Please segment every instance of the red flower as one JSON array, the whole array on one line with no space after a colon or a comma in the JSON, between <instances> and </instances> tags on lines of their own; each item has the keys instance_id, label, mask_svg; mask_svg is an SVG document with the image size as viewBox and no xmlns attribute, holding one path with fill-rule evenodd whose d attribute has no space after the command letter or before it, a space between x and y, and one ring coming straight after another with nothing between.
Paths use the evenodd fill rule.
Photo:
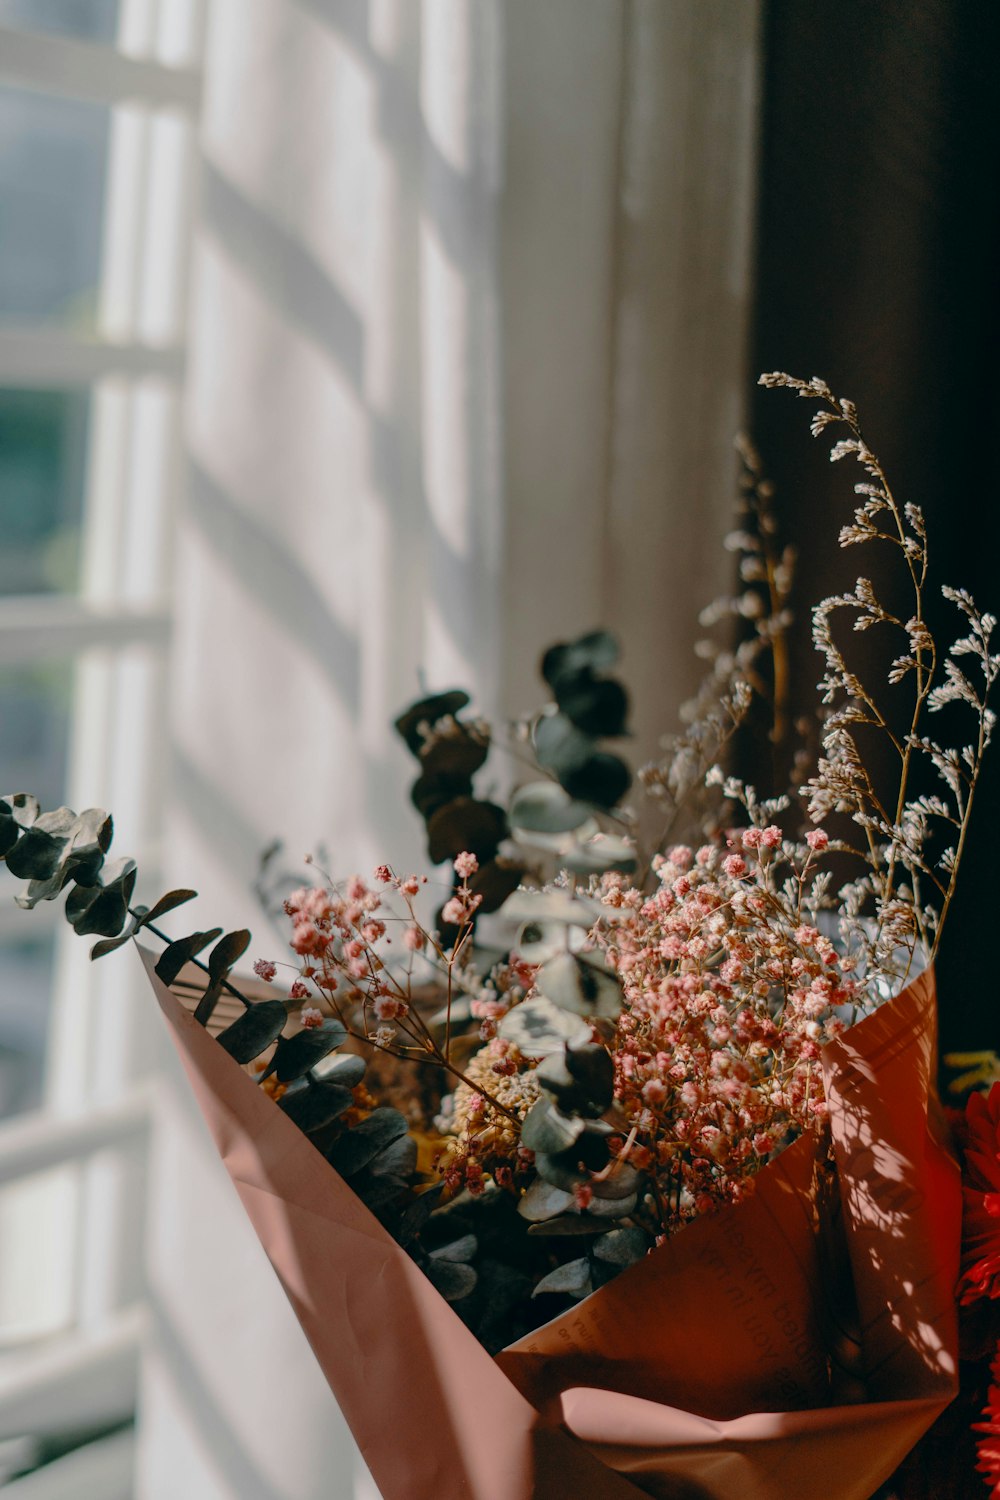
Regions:
<instances>
[{"instance_id":1,"label":"red flower","mask_svg":"<svg viewBox=\"0 0 1000 1500\"><path fill-rule=\"evenodd\" d=\"M1000 1299L1000 1083L996 1083L987 1096L977 1092L971 1095L966 1108L963 1147L963 1220L962 1269L957 1296L963 1305L984 1297ZM997 1457L1000 1464L1000 1398L998 1394L996 1411Z\"/></svg>"},{"instance_id":2,"label":"red flower","mask_svg":"<svg viewBox=\"0 0 1000 1500\"><path fill-rule=\"evenodd\" d=\"M991 1366L992 1380L982 1421L973 1425L973 1430L985 1434L977 1443L977 1468L984 1476L990 1487L991 1500L1000 1500L1000 1347ZM994 1094L1000 1085L994 1085Z\"/></svg>"}]
</instances>

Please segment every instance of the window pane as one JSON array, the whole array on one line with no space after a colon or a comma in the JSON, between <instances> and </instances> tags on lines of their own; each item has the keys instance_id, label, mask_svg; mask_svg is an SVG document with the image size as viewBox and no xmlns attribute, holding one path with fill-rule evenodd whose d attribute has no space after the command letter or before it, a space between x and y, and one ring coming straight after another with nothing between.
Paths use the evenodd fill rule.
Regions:
<instances>
[{"instance_id":1,"label":"window pane","mask_svg":"<svg viewBox=\"0 0 1000 1500\"><path fill-rule=\"evenodd\" d=\"M0 0L0 22L27 30L54 33L92 41L109 43L114 41L117 33L119 0Z\"/></svg>"},{"instance_id":2,"label":"window pane","mask_svg":"<svg viewBox=\"0 0 1000 1500\"><path fill-rule=\"evenodd\" d=\"M64 662L51 663L43 662L23 667L4 667L0 674L0 794L22 791L34 794L46 810L59 806L65 796L72 686L72 667Z\"/></svg>"},{"instance_id":3,"label":"window pane","mask_svg":"<svg viewBox=\"0 0 1000 1500\"><path fill-rule=\"evenodd\" d=\"M79 585L81 532L90 400L87 391L25 391L0 388L0 575L0 595L75 592Z\"/></svg>"},{"instance_id":4,"label":"window pane","mask_svg":"<svg viewBox=\"0 0 1000 1500\"><path fill-rule=\"evenodd\" d=\"M20 913L13 902L22 885L0 865L0 1118L40 1105L54 961L54 933L48 910ZM37 796L46 811L62 804L65 796L73 670L69 663L59 662L0 670L0 795L24 790Z\"/></svg>"},{"instance_id":5,"label":"window pane","mask_svg":"<svg viewBox=\"0 0 1000 1500\"><path fill-rule=\"evenodd\" d=\"M110 111L102 105L67 100L7 87L0 87L0 316L20 323L45 322L86 330L94 325L98 285Z\"/></svg>"},{"instance_id":6,"label":"window pane","mask_svg":"<svg viewBox=\"0 0 1000 1500\"><path fill-rule=\"evenodd\" d=\"M34 914L25 912L23 916L26 935L22 938L9 934L0 944L0 1119L40 1107L42 1100L46 1047L55 954L55 938L52 932L30 935ZM0 897L6 905L13 905L13 883L9 877L0 882Z\"/></svg>"}]
</instances>

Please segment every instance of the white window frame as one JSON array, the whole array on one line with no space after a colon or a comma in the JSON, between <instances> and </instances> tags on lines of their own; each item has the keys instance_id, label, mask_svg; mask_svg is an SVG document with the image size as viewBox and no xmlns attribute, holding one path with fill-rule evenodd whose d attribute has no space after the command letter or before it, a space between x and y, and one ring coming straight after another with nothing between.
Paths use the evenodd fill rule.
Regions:
<instances>
[{"instance_id":1,"label":"white window frame","mask_svg":"<svg viewBox=\"0 0 1000 1500\"><path fill-rule=\"evenodd\" d=\"M106 805L127 831L120 852L133 853L152 892L160 864L156 790L166 738L166 660L171 624L170 549L183 473L181 414L187 293L201 80L199 69L206 0L122 0L116 45L98 45L0 25L0 83L111 107L98 315L92 337L52 327L0 325L0 384L25 388L90 387L91 402L81 584L78 595L0 600L0 665L71 658L76 663L67 800L72 806ZM128 1027L129 1008L142 1002L128 961L90 968L85 943L67 928L55 902L27 915L7 906L0 914L0 935L47 929L58 933L45 1103L37 1113L0 1124L0 1187L10 1220L13 1195L20 1194L20 1247L7 1240L0 1263L0 1304L17 1259L34 1255L28 1236L59 1242L35 1310L38 1336L0 1350L0 1487L5 1477L5 1452L23 1463L23 1436L85 1426L134 1411L139 1347L143 1332L142 1277L143 1168L156 1097ZM132 1434L120 1433L77 1450L6 1490L13 1496L131 1495Z\"/></svg>"}]
</instances>

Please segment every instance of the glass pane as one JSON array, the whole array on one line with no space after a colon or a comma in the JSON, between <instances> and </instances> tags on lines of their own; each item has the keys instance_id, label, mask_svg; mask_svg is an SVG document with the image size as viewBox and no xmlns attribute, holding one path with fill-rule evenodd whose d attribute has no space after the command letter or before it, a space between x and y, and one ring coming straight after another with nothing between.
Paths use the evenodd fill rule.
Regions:
<instances>
[{"instance_id":1,"label":"glass pane","mask_svg":"<svg viewBox=\"0 0 1000 1500\"><path fill-rule=\"evenodd\" d=\"M117 36L119 0L0 0L0 23L23 29L64 35L97 42L112 43Z\"/></svg>"},{"instance_id":2,"label":"glass pane","mask_svg":"<svg viewBox=\"0 0 1000 1500\"><path fill-rule=\"evenodd\" d=\"M77 591L79 583L83 505L90 398L86 391L13 390L0 388L0 577L0 595Z\"/></svg>"},{"instance_id":3,"label":"glass pane","mask_svg":"<svg viewBox=\"0 0 1000 1500\"><path fill-rule=\"evenodd\" d=\"M0 1118L39 1106L41 1099L54 960L54 937L48 912L19 913L12 899L22 886L0 865ZM65 796L73 670L68 662L0 669L0 793L27 791L37 796L45 810L61 805Z\"/></svg>"},{"instance_id":4,"label":"glass pane","mask_svg":"<svg viewBox=\"0 0 1000 1500\"><path fill-rule=\"evenodd\" d=\"M110 111L107 107L0 86L0 318L21 323L44 322L88 330L95 322L98 287Z\"/></svg>"},{"instance_id":5,"label":"glass pane","mask_svg":"<svg viewBox=\"0 0 1000 1500\"><path fill-rule=\"evenodd\" d=\"M9 935L0 943L0 1119L40 1107L42 1100L46 1048L55 955L55 939L52 933L30 935L34 915L25 911L22 915L26 934L23 938ZM0 896L6 907L13 904L13 881L7 876L0 884ZM11 927L17 921L16 909L11 916Z\"/></svg>"},{"instance_id":6,"label":"glass pane","mask_svg":"<svg viewBox=\"0 0 1000 1500\"><path fill-rule=\"evenodd\" d=\"M46 810L59 806L65 795L72 689L72 667L65 662L44 663L0 669L0 794L22 791L34 794Z\"/></svg>"}]
</instances>

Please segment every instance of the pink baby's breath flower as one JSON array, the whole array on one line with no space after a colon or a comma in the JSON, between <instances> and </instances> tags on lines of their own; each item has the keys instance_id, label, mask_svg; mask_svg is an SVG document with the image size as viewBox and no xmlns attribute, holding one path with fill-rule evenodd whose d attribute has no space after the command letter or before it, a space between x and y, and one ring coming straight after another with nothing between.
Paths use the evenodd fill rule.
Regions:
<instances>
[{"instance_id":1,"label":"pink baby's breath flower","mask_svg":"<svg viewBox=\"0 0 1000 1500\"><path fill-rule=\"evenodd\" d=\"M454 869L461 879L466 880L476 873L479 867L477 856L465 850L454 859Z\"/></svg>"},{"instance_id":2,"label":"pink baby's breath flower","mask_svg":"<svg viewBox=\"0 0 1000 1500\"><path fill-rule=\"evenodd\" d=\"M411 951L420 951L425 947L426 937L421 928L412 924L405 929L403 937L404 946Z\"/></svg>"},{"instance_id":3,"label":"pink baby's breath flower","mask_svg":"<svg viewBox=\"0 0 1000 1500\"><path fill-rule=\"evenodd\" d=\"M277 971L276 965L271 961L263 959L259 959L254 962L253 967L254 971L260 978L266 982L271 982L275 978Z\"/></svg>"},{"instance_id":4,"label":"pink baby's breath flower","mask_svg":"<svg viewBox=\"0 0 1000 1500\"><path fill-rule=\"evenodd\" d=\"M291 942L292 949L301 955L317 953L323 951L327 942L326 938L313 923L307 920L297 922L294 927Z\"/></svg>"},{"instance_id":5,"label":"pink baby's breath flower","mask_svg":"<svg viewBox=\"0 0 1000 1500\"><path fill-rule=\"evenodd\" d=\"M388 865L382 864L376 867L374 871L374 879L381 884L390 884L394 882L394 878L391 869Z\"/></svg>"},{"instance_id":6,"label":"pink baby's breath flower","mask_svg":"<svg viewBox=\"0 0 1000 1500\"><path fill-rule=\"evenodd\" d=\"M360 875L354 874L348 880L345 887L347 898L352 903L361 902L368 893L367 885Z\"/></svg>"},{"instance_id":7,"label":"pink baby's breath flower","mask_svg":"<svg viewBox=\"0 0 1000 1500\"><path fill-rule=\"evenodd\" d=\"M667 1087L661 1079L650 1079L642 1087L642 1097L648 1105L654 1106L662 1104L666 1100L668 1093Z\"/></svg>"},{"instance_id":8,"label":"pink baby's breath flower","mask_svg":"<svg viewBox=\"0 0 1000 1500\"><path fill-rule=\"evenodd\" d=\"M385 933L385 925L383 921L373 919L365 923L361 929L362 936L367 943L372 944L378 941Z\"/></svg>"},{"instance_id":9,"label":"pink baby's breath flower","mask_svg":"<svg viewBox=\"0 0 1000 1500\"><path fill-rule=\"evenodd\" d=\"M421 882L417 875L411 874L400 882L400 889L403 894L412 897L418 894Z\"/></svg>"},{"instance_id":10,"label":"pink baby's breath flower","mask_svg":"<svg viewBox=\"0 0 1000 1500\"><path fill-rule=\"evenodd\" d=\"M782 835L780 827L775 825L771 825L761 832L761 843L762 847L770 849L776 848L780 846Z\"/></svg>"},{"instance_id":11,"label":"pink baby's breath flower","mask_svg":"<svg viewBox=\"0 0 1000 1500\"><path fill-rule=\"evenodd\" d=\"M305 999L310 997L310 991L307 985L301 979L296 979L292 984L289 990L289 997L292 999Z\"/></svg>"},{"instance_id":12,"label":"pink baby's breath flower","mask_svg":"<svg viewBox=\"0 0 1000 1500\"><path fill-rule=\"evenodd\" d=\"M748 868L744 859L738 854L731 854L723 862L723 868L725 872L730 878L737 879L743 877L747 872Z\"/></svg>"},{"instance_id":13,"label":"pink baby's breath flower","mask_svg":"<svg viewBox=\"0 0 1000 1500\"><path fill-rule=\"evenodd\" d=\"M377 1017L380 1021L394 1020L405 1014L408 1008L404 1002L395 996L387 995L379 995L374 1002L374 1010Z\"/></svg>"},{"instance_id":14,"label":"pink baby's breath flower","mask_svg":"<svg viewBox=\"0 0 1000 1500\"><path fill-rule=\"evenodd\" d=\"M760 847L762 842L762 831L754 827L742 831L742 842L744 847L750 849L755 849Z\"/></svg>"},{"instance_id":15,"label":"pink baby's breath flower","mask_svg":"<svg viewBox=\"0 0 1000 1500\"><path fill-rule=\"evenodd\" d=\"M815 852L822 852L828 847L829 841L829 836L823 829L817 828L806 833L806 842L811 849Z\"/></svg>"},{"instance_id":16,"label":"pink baby's breath flower","mask_svg":"<svg viewBox=\"0 0 1000 1500\"><path fill-rule=\"evenodd\" d=\"M454 897L444 904L441 914L442 921L446 924L456 926L462 925L465 920L466 914L465 904L460 897Z\"/></svg>"},{"instance_id":17,"label":"pink baby's breath flower","mask_svg":"<svg viewBox=\"0 0 1000 1500\"><path fill-rule=\"evenodd\" d=\"M304 1028L313 1029L321 1027L323 1023L323 1014L318 1008L312 1007L304 1007L299 1014L300 1023Z\"/></svg>"}]
</instances>

